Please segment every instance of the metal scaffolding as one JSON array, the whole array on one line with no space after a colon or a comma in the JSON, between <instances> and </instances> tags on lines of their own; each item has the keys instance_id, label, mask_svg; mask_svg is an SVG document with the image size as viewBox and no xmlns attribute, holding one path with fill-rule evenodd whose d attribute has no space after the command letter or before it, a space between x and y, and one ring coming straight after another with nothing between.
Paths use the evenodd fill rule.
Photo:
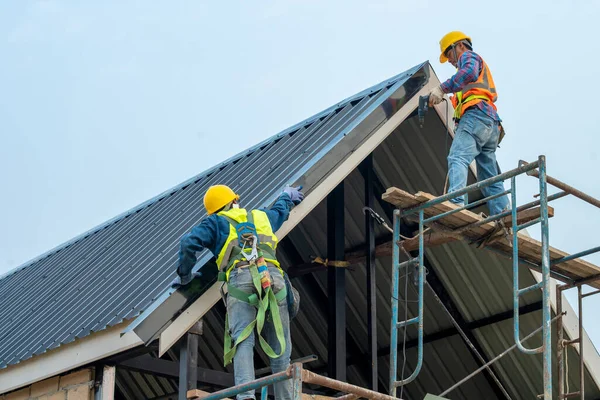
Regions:
<instances>
[{"instance_id":1,"label":"metal scaffolding","mask_svg":"<svg viewBox=\"0 0 600 400\"><path fill-rule=\"evenodd\" d=\"M243 384L208 394L200 393L194 390L188 392L188 399L218 400L229 397L229 398L246 391L252 390L261 389L261 399L267 399L267 387L273 384L291 379L293 389L292 396L293 400L300 400L302 397L302 383L314 384L330 388L348 394L335 399L344 400L353 400L359 398L365 398L377 400L393 400L393 397L358 386L316 374L303 368L302 363L294 363L285 371L277 373Z\"/></svg>"},{"instance_id":2,"label":"metal scaffolding","mask_svg":"<svg viewBox=\"0 0 600 400\"><path fill-rule=\"evenodd\" d=\"M600 208L600 201L558 180L546 175L546 161L543 155L533 163L520 162L517 168L450 193L411 205L394 211L393 243L392 308L390 357L390 395L396 396L396 389L416 379L423 365L423 321L425 274L424 259L425 243L424 228L437 229L454 238L474 240L472 236L467 238L462 235L466 232L493 222L505 231L505 237L511 237L510 249L492 249L511 257L513 266L514 346L484 365L457 384L442 393L444 395L515 348L526 354L543 353L543 395L538 396L546 400L552 399L552 359L550 285L551 274L566 283L557 289L557 323L558 349L559 399L579 396L584 400L584 361L583 357L582 298L599 292L582 294L581 286L600 280L600 275L594 275L578 280L552 271L553 267L563 264L573 260L600 251L600 246L574 254L551 259L549 242L548 207L549 202L570 194ZM543 338L542 345L536 348L526 348L521 342L519 326L519 299L523 294L538 289L542 290L542 323L540 328ZM452 228L444 226L443 219L504 195L510 195L512 202L511 209L464 226ZM417 324L418 343L417 364L410 376L398 380L398 329ZM417 270L418 310L416 317L399 320L399 287L400 273L409 274L415 266ZM562 290L578 287L579 321L579 338L568 341L563 340L562 321ZM581 374L579 391L568 393L564 392L564 368L563 351L565 346L579 344ZM506 180L511 180L510 189L463 206L452 206L448 212L434 208L449 200L481 189ZM541 241L539 262L534 262L521 256L519 231L540 223L541 227ZM516 177L525 174L539 178L538 200L516 207L517 193ZM542 278L540 282L525 288L519 288L518 273L520 263L541 272ZM419 232L416 238L403 239L400 235L401 218L418 215ZM519 213L539 206L539 217L520 224ZM486 249L498 239L496 230L476 241ZM403 247L405 242L418 239L418 256L413 258ZM563 191L556 194L548 195L548 183ZM512 233L502 223L509 215L512 228ZM408 261L400 262L400 251L409 256Z\"/></svg>"}]
</instances>

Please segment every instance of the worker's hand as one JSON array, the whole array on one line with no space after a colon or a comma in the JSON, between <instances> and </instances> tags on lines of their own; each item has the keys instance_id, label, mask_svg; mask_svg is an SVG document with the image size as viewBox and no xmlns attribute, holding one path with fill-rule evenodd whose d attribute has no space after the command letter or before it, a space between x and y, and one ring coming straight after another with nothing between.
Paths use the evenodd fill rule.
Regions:
<instances>
[{"instance_id":1,"label":"worker's hand","mask_svg":"<svg viewBox=\"0 0 600 400\"><path fill-rule=\"evenodd\" d=\"M429 97L429 106L432 106L438 104L442 102L444 97L444 94L441 88L441 86L437 86L430 92Z\"/></svg>"},{"instance_id":2,"label":"worker's hand","mask_svg":"<svg viewBox=\"0 0 600 400\"><path fill-rule=\"evenodd\" d=\"M180 287L185 286L192 282L193 279L201 276L203 275L199 272L195 272L183 277L182 277L178 275L171 283L169 287L176 288L176 289Z\"/></svg>"},{"instance_id":3,"label":"worker's hand","mask_svg":"<svg viewBox=\"0 0 600 400\"><path fill-rule=\"evenodd\" d=\"M290 198L292 202L296 205L300 204L300 203L304 198L304 194L301 192L302 186L297 187L293 187L289 186L284 189L283 193L286 193Z\"/></svg>"}]
</instances>

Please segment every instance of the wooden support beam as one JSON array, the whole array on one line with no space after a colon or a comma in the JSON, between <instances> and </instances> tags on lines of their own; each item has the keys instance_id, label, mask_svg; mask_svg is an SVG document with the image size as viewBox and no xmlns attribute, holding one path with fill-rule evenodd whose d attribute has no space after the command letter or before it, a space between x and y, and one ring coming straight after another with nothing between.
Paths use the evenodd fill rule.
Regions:
<instances>
[{"instance_id":1,"label":"wooden support beam","mask_svg":"<svg viewBox=\"0 0 600 400\"><path fill-rule=\"evenodd\" d=\"M375 248L375 257L378 258L386 256L392 256L392 247L393 242L391 240L378 245ZM346 260L352 265L366 262L366 255L365 250L361 250L347 253Z\"/></svg>"},{"instance_id":2,"label":"wooden support beam","mask_svg":"<svg viewBox=\"0 0 600 400\"><path fill-rule=\"evenodd\" d=\"M327 282L328 312L328 376L334 379L345 381L346 377L346 289L345 268L335 268L327 268L328 273ZM344 193L344 182L342 182L327 196L327 254L329 259L336 260L344 259L345 232L344 223L345 212Z\"/></svg>"},{"instance_id":3,"label":"wooden support beam","mask_svg":"<svg viewBox=\"0 0 600 400\"><path fill-rule=\"evenodd\" d=\"M161 376L169 378L179 378L179 363L177 362L154 358L149 355L145 355L129 360L125 361L119 365L119 367L140 372L150 373L157 376ZM225 372L199 367L197 367L197 381L198 383L224 387L232 386L234 382L233 374Z\"/></svg>"},{"instance_id":4,"label":"wooden support beam","mask_svg":"<svg viewBox=\"0 0 600 400\"><path fill-rule=\"evenodd\" d=\"M434 246L458 240L460 240L460 235L453 235L451 233L433 230L426 233L424 239L425 246ZM517 223L520 225L534 220L540 217L540 207L524 210L517 214ZM405 240L402 243L405 249L408 251L418 250L419 246L419 239L418 236L411 239ZM508 216L503 218L504 225L508 228L512 228L512 218ZM549 206L548 209L548 217L550 218L554 216L554 209Z\"/></svg>"},{"instance_id":5,"label":"wooden support beam","mask_svg":"<svg viewBox=\"0 0 600 400\"><path fill-rule=\"evenodd\" d=\"M197 388L198 366L198 343L199 337L202 332L202 322L198 321L192 327L184 337L183 336L180 352L179 383L179 400L186 400L188 390L193 390Z\"/></svg>"},{"instance_id":6,"label":"wooden support beam","mask_svg":"<svg viewBox=\"0 0 600 400\"><path fill-rule=\"evenodd\" d=\"M316 394L312 394L302 393L301 400L332 400L337 398L335 397L325 396ZM196 389L188 391L187 396L188 399L195 399L203 397L209 395L210 393L199 389ZM223 400L233 400L230 398L223 398Z\"/></svg>"},{"instance_id":7,"label":"wooden support beam","mask_svg":"<svg viewBox=\"0 0 600 400\"><path fill-rule=\"evenodd\" d=\"M115 375L116 373L115 366L110 366L106 365L108 366L104 366L103 371L101 391L101 400L115 400Z\"/></svg>"},{"instance_id":8,"label":"wooden support beam","mask_svg":"<svg viewBox=\"0 0 600 400\"><path fill-rule=\"evenodd\" d=\"M187 399L195 399L203 397L204 397L211 394L210 393L203 390L196 389L192 389L187 392ZM233 400L230 398L226 397L222 399L225 400Z\"/></svg>"},{"instance_id":9,"label":"wooden support beam","mask_svg":"<svg viewBox=\"0 0 600 400\"><path fill-rule=\"evenodd\" d=\"M458 240L460 240L459 235L453 236L449 232L432 231L428 231L424 238L425 246L434 246ZM522 224L534 220L540 216L540 209L537 207L531 209L525 210L519 213L517 217L518 224ZM346 260L352 265L366 262L366 258L365 249L347 252ZM392 256L392 241L390 240L376 246L376 257ZM404 248L408 251L418 250L418 236L402 241ZM506 216L503 220L506 227L512 227L512 218ZM554 216L554 208L548 207L549 218Z\"/></svg>"},{"instance_id":10,"label":"wooden support beam","mask_svg":"<svg viewBox=\"0 0 600 400\"><path fill-rule=\"evenodd\" d=\"M369 352L370 389L374 391L378 391L378 382L379 378L378 371L377 346L377 333L376 268L375 237L375 221L373 217L370 213L365 213L365 242L366 246L367 298L367 308L369 311L367 315L367 323ZM365 185L365 206L373 209L375 201L374 188L374 175L373 154L371 153L363 162L359 168L364 179Z\"/></svg>"}]
</instances>

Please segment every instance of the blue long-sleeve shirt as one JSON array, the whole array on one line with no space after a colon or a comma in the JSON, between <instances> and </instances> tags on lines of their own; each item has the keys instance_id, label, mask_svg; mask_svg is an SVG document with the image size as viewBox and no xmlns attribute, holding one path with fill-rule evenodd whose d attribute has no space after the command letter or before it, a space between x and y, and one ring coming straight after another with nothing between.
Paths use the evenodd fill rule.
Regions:
<instances>
[{"instance_id":1,"label":"blue long-sleeve shirt","mask_svg":"<svg viewBox=\"0 0 600 400\"><path fill-rule=\"evenodd\" d=\"M476 53L472 51L465 51L460 57L458 61L458 69L456 73L446 81L441 84L441 88L444 93L455 93L461 91L467 84L477 81L483 67L483 59ZM475 105L494 120L501 121L495 109L490 104L483 100Z\"/></svg>"},{"instance_id":2,"label":"blue long-sleeve shirt","mask_svg":"<svg viewBox=\"0 0 600 400\"><path fill-rule=\"evenodd\" d=\"M177 272L180 277L189 277L193 267L197 261L196 254L207 248L216 257L220 252L224 246L230 230L230 224L225 218L216 214L213 214L204 219L188 233L183 236L180 242L179 263ZM273 233L277 231L289 217L290 210L293 208L294 204L286 193L282 193L278 199L270 209L262 209L266 214L272 227Z\"/></svg>"}]
</instances>

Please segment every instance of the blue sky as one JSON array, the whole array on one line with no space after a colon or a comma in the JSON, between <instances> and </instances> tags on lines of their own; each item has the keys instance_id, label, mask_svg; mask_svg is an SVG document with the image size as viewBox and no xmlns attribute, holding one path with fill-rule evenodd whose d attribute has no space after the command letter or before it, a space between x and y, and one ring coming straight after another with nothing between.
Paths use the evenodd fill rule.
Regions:
<instances>
[{"instance_id":1,"label":"blue sky","mask_svg":"<svg viewBox=\"0 0 600 400\"><path fill-rule=\"evenodd\" d=\"M477 3L456 1L321 1L205 2L129 1L73 2L45 1L0 2L0 175L3 191L0 200L0 270L1 274L156 195L236 153L357 92L428 59L441 79L450 77L452 66L438 64L439 38L448 31L458 29L471 35L477 50L489 64L499 91L498 108L508 133L497 156L503 171L515 167L519 159L534 160L540 153L548 156L548 173L600 198L598 172L600 115L596 106L600 2L586 0ZM564 199L556 202L556 216L551 223L551 245L572 252L598 245L599 210L578 201ZM600 341L600 324L588 317L586 327L597 345ZM587 313L600 305L600 299L585 299ZM533 190L535 182L524 180L526 189ZM587 259L600 265L599 255ZM522 193L520 202L531 200Z\"/></svg>"}]
</instances>

